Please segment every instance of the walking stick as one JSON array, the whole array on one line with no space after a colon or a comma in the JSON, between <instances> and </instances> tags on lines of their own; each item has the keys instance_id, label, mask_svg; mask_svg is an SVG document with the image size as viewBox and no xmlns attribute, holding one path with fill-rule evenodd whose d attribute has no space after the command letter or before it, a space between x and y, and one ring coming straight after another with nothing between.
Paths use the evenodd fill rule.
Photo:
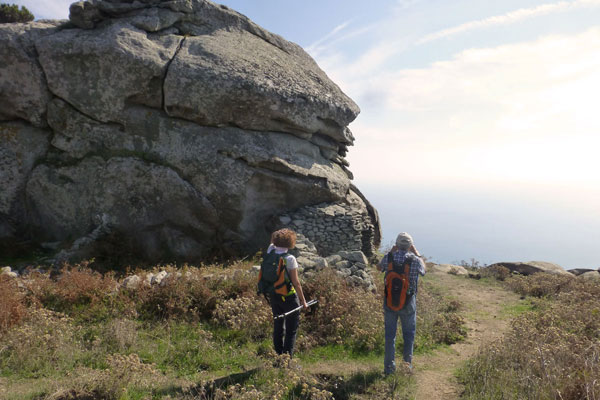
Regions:
<instances>
[{"instance_id":1,"label":"walking stick","mask_svg":"<svg viewBox=\"0 0 600 400\"><path fill-rule=\"evenodd\" d=\"M302 309L305 306L300 306L296 308L283 314L277 315L279 316L274 317L274 320L282 318L284 318L289 315ZM316 300L312 300L308 302L307 303L308 308L309 307L313 305L318 303L318 301Z\"/></svg>"}]
</instances>

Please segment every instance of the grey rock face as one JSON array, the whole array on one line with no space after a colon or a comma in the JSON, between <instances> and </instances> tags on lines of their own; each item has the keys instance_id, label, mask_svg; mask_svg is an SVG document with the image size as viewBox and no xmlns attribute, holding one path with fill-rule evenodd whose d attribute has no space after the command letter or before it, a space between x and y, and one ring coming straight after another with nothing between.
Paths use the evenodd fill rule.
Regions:
<instances>
[{"instance_id":1,"label":"grey rock face","mask_svg":"<svg viewBox=\"0 0 600 400\"><path fill-rule=\"evenodd\" d=\"M22 122L5 122L0 124L0 180L1 184L0 197L0 240L12 238L22 226L22 221L25 213L23 193L32 169L37 161L44 156L49 146L49 132L45 130L36 128Z\"/></svg>"},{"instance_id":2,"label":"grey rock face","mask_svg":"<svg viewBox=\"0 0 600 400\"><path fill-rule=\"evenodd\" d=\"M150 34L126 23L112 22L107 25L94 30L67 29L41 38L36 43L40 63L46 75L50 91L73 106L82 113L102 122L121 121L121 114L126 102L142 104L157 108L162 106L162 80L166 72L167 66L183 38L176 35L162 35Z\"/></svg>"},{"instance_id":3,"label":"grey rock face","mask_svg":"<svg viewBox=\"0 0 600 400\"><path fill-rule=\"evenodd\" d=\"M359 110L341 94L337 87L326 84L325 76L300 48L290 54L247 32L218 30L209 34L187 38L170 68L165 81L165 106L168 114L193 120L203 125L234 125L247 129L289 132L307 138L316 133L326 135L343 144L351 144L354 138L343 128L354 119ZM324 89L332 98L322 96ZM286 71L282 73L283 65Z\"/></svg>"},{"instance_id":4,"label":"grey rock face","mask_svg":"<svg viewBox=\"0 0 600 400\"><path fill-rule=\"evenodd\" d=\"M29 122L35 126L40 127L46 127L45 113L47 103L51 98L42 69L38 62L34 43L40 38L57 32L54 24L33 22L26 24L0 24L0 121L4 120L21 119Z\"/></svg>"},{"instance_id":5,"label":"grey rock face","mask_svg":"<svg viewBox=\"0 0 600 400\"><path fill-rule=\"evenodd\" d=\"M345 154L354 139L347 126L360 110L300 47L263 29L235 11L204 0L95 0L71 5L70 24L40 23L0 25L0 120L15 120L0 124L0 240L26 232L39 243L55 243L59 258L72 259L92 256L99 243L116 244L150 260L173 258L196 261L214 255L228 256L252 253L266 243L273 226L305 220L302 231L310 241L305 268L324 268L329 265L323 257L341 250L361 251L369 257L380 240L377 212L351 183ZM314 223L323 216L326 225ZM308 210L312 215L294 216Z\"/></svg>"}]
</instances>

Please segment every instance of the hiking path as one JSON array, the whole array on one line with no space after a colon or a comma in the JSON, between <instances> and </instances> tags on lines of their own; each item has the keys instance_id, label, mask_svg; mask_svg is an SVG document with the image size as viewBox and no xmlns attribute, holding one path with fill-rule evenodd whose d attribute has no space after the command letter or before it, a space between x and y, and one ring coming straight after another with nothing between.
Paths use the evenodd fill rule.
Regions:
<instances>
[{"instance_id":1,"label":"hiking path","mask_svg":"<svg viewBox=\"0 0 600 400\"><path fill-rule=\"evenodd\" d=\"M463 391L455 376L456 370L468 359L476 355L479 349L487 344L500 338L510 328L510 321L513 315L511 311L519 302L519 295L509 291L499 285L439 272L430 272L432 283L444 289L447 294L459 300L463 305L460 313L465 320L467 331L467 338L463 341L429 354L419 355L414 356L414 377L416 381L416 400L458 399Z\"/></svg>"},{"instance_id":2,"label":"hiking path","mask_svg":"<svg viewBox=\"0 0 600 400\"><path fill-rule=\"evenodd\" d=\"M381 381L377 381L383 370L383 357L358 363L354 361L330 361L313 364L309 367L317 375L338 375L342 370L346 376L354 377L346 384L346 390L336 394L336 399L366 399L383 399L450 400L459 399L463 390L455 375L457 370L470 358L476 355L480 348L504 335L510 327L510 320L514 317L516 308L520 302L520 296L503 287L496 281L477 280L435 271L428 271L424 279L438 291L448 298L456 299L462 304L458 312L464 319L467 330L466 339L456 344L445 346L424 354L415 354L413 361L414 369L410 375L400 372L396 379ZM401 348L396 352L401 356Z\"/></svg>"}]
</instances>

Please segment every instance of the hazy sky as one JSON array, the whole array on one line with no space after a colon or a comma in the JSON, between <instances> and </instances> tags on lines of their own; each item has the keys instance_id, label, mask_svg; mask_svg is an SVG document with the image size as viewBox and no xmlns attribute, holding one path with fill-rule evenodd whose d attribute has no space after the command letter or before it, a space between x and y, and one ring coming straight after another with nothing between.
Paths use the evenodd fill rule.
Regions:
<instances>
[{"instance_id":1,"label":"hazy sky","mask_svg":"<svg viewBox=\"0 0 600 400\"><path fill-rule=\"evenodd\" d=\"M444 262L477 256L486 260L541 258L568 266L600 266L600 256L596 255L600 234L600 125L600 0L541 1L529 0L403 0L391 1L337 0L324 1L246 0L221 0L262 26L304 47L326 72L363 110L351 127L357 139L348 156L356 183L381 211L385 242L392 240L397 230L419 231L425 252ZM19 0L39 18L67 18L70 1L54 0ZM427 229L422 229L423 216L436 216Z\"/></svg>"}]
</instances>

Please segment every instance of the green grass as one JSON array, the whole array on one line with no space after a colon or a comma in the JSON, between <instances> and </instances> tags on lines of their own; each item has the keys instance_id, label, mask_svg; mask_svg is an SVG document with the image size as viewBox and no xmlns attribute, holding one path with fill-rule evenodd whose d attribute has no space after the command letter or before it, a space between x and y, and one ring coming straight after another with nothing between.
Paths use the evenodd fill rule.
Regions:
<instances>
[{"instance_id":1,"label":"green grass","mask_svg":"<svg viewBox=\"0 0 600 400\"><path fill-rule=\"evenodd\" d=\"M103 294L120 283L105 275L78 269L55 279L40 275L35 278L40 290L25 292L31 301L14 297L13 302L22 301L29 314L6 332L0 347L0 385L8 389L0 397L41 400L66 389L82 395L98 390L108 400L161 398L186 399L190 391L206 389L206 382L219 382L219 386L210 390L233 391L229 398L240 398L243 390L258 390L262 398L270 398L279 393L278 398L327 398L324 391L334 393L337 399L349 399L358 394L376 398L410 398L412 380L402 375L384 378L381 374L383 363L383 326L380 297L356 291L339 284L332 292L332 282L337 276L325 276L313 283L312 290L327 299L317 314L304 316L299 329L301 338L294 362L302 368L282 368L272 349L270 313L264 314L253 296L255 276L242 275L246 281L213 282L203 288L201 279L175 281L165 288L141 289L137 292L122 291ZM424 282L419 313L428 315L427 323L417 328L415 354L422 354L447 346L438 342L441 333L460 328L460 322L443 320L436 324L436 318L456 313L448 303L454 296L442 287L445 282L434 278ZM188 302L197 295L225 299L243 300L226 309L230 314L218 314L219 307L194 312L210 302ZM402 335L399 327L397 341L398 354L402 353ZM242 324L229 325L227 318L242 318ZM7 282L0 281L0 290L14 290ZM214 274L235 274L221 268L210 272ZM31 304L41 304L40 316ZM360 340L376 337L377 341L364 343ZM196 278L204 271L195 268L193 273ZM337 319L337 325L327 323Z\"/></svg>"},{"instance_id":2,"label":"green grass","mask_svg":"<svg viewBox=\"0 0 600 400\"><path fill-rule=\"evenodd\" d=\"M383 355L383 350L368 352L362 351L358 351L347 346L331 344L331 345L320 346L304 352L298 353L297 358L306 363L314 363L322 361L373 361L382 359Z\"/></svg>"},{"instance_id":3,"label":"green grass","mask_svg":"<svg viewBox=\"0 0 600 400\"><path fill-rule=\"evenodd\" d=\"M530 299L523 299L519 303L508 305L504 305L502 309L502 314L508 316L512 317L516 317L526 312L532 311L536 309L537 307L536 303Z\"/></svg>"}]
</instances>

